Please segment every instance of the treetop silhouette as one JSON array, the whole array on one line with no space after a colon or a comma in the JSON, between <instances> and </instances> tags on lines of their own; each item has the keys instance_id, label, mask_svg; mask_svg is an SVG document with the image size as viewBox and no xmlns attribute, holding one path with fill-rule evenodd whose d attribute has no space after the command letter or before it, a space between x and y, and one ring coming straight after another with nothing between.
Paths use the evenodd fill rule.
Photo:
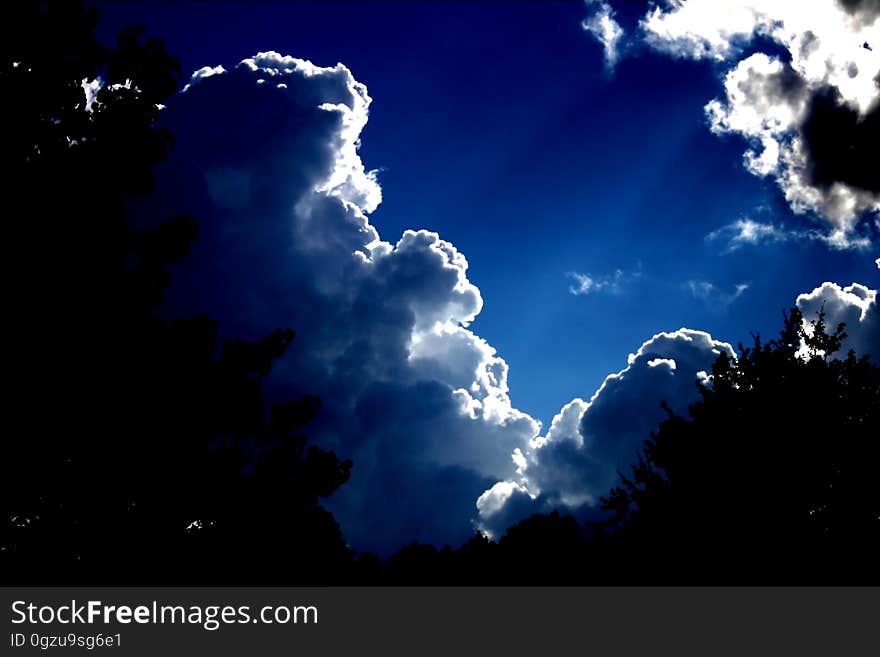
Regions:
<instances>
[{"instance_id":1,"label":"treetop silhouette","mask_svg":"<svg viewBox=\"0 0 880 657\"><path fill-rule=\"evenodd\" d=\"M336 522L318 502L348 480L351 463L308 444L302 430L320 409L314 397L268 405L261 387L266 376L294 339L292 330L280 329L258 341L230 340L219 345L216 320L203 316L165 320L156 313L171 278L167 266L185 257L199 230L195 219L173 216L151 231L137 232L128 223L126 200L152 190L154 167L167 156L175 140L157 125L161 104L179 88L180 68L158 39L145 38L141 27L124 29L115 47L107 49L94 38L97 11L72 2L12 3L5 23L0 81L13 101L2 108L8 144L2 155L10 183L8 223L16 249L10 266L18 284L11 297L13 371L18 375L11 393L19 429L3 436L0 562L8 578L37 582L112 583L133 578L142 583L322 582L341 577L352 557Z\"/></svg>"}]
</instances>

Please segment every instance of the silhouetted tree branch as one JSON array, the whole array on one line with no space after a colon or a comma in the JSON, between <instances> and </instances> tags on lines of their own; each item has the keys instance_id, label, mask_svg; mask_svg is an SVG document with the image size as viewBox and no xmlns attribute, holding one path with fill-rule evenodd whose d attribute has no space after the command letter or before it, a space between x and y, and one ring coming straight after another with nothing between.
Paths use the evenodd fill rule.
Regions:
<instances>
[{"instance_id":1,"label":"silhouetted tree branch","mask_svg":"<svg viewBox=\"0 0 880 657\"><path fill-rule=\"evenodd\" d=\"M204 316L167 321L156 314L171 279L167 266L184 258L199 229L194 219L178 216L145 233L131 229L126 210L127 199L151 191L154 167L168 156L174 138L158 126L160 107L179 87L180 68L158 39L144 38L142 27L124 29L113 49L104 48L93 36L98 12L74 2L14 2L5 11L0 79L9 102L3 103L4 169L7 174L9 243L15 247L7 280L15 281L9 304L12 331L6 340L14 374L8 401L15 412L3 437L0 512L0 560L7 582L170 583L326 583L344 575L352 557L333 518L318 502L348 480L351 463L308 444L301 430L320 408L314 397L269 406L263 395L263 380L294 339L292 330L279 330L257 342L231 340L219 345L216 321Z\"/></svg>"},{"instance_id":2,"label":"silhouetted tree branch","mask_svg":"<svg viewBox=\"0 0 880 657\"><path fill-rule=\"evenodd\" d=\"M601 502L613 515L612 525L618 546L629 554L638 551L646 579L670 579L671 572L694 581L779 582L864 582L878 579L875 556L880 550L880 494L875 484L880 454L880 370L865 357L859 358L851 351L842 359L838 353L846 336L844 324L828 332L823 309L805 330L802 314L795 307L786 315L780 337L765 343L756 335L752 347L739 346L740 357L733 361L722 353L714 365L711 386L700 386L701 399L690 408L690 420L667 410L669 417L647 442L636 466Z\"/></svg>"}]
</instances>

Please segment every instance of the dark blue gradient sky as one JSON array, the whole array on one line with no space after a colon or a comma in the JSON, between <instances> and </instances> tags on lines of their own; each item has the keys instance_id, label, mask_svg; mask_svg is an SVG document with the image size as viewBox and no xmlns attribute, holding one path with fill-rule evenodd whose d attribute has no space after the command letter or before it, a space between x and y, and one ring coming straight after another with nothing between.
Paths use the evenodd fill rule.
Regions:
<instances>
[{"instance_id":1,"label":"dark blue gradient sky","mask_svg":"<svg viewBox=\"0 0 880 657\"><path fill-rule=\"evenodd\" d=\"M725 254L723 244L704 240L708 233L745 216L801 224L807 220L791 214L775 185L749 175L740 164L744 144L735 136L720 139L709 132L702 106L720 93L720 69L707 62L676 61L647 51L623 60L612 75L603 68L601 47L579 27L586 11L580 2L192 3L101 3L101 33L108 41L124 24L141 23L165 41L186 72L207 65L231 65L261 50L274 50L328 66L342 61L368 89L374 101L360 152L367 168L379 168L384 200L371 219L385 239L394 239L406 228L429 228L455 244L469 259L471 280L480 288L486 305L473 327L509 362L512 399L521 408L547 423L562 401L594 390L607 373L622 368L627 352L658 331L695 326L732 342L775 331L782 311L800 293L830 279L844 284L877 276L870 253L835 252L818 243L772 244ZM572 296L568 271L611 277L618 268L625 274L620 292ZM696 279L731 294L738 283L750 283L748 291L727 306L695 297L687 284Z\"/></svg>"},{"instance_id":2,"label":"dark blue gradient sky","mask_svg":"<svg viewBox=\"0 0 880 657\"><path fill-rule=\"evenodd\" d=\"M711 0L666 5L656 33L639 27L646 3L578 2L102 3L101 37L109 42L123 26L140 22L181 61L185 81L200 67L226 67L198 75L190 90L169 100L162 119L178 138L178 148L160 172L156 195L139 205L142 218L189 210L201 225L202 235L175 274L168 296L170 311L205 311L220 320L221 331L255 337L281 325L295 329L299 338L275 367L269 385L272 395L316 394L324 403L307 436L353 462L352 479L326 502L353 546L387 555L409 540L460 545L477 529L495 536L529 513L557 509L588 518L662 418L661 400L684 414L719 353L757 333L774 336L791 305L814 314L825 303L831 322L847 321L851 347L877 354L880 333L877 306L880 185L869 167L876 131L879 96L880 52L863 47L880 23L873 5L851 7L824 0L804 14L781 2L770 15L745 0L728 2L744 32L730 37ZM582 22L605 11L623 30L616 67ZM744 151L769 148L764 178L746 169ZM370 90L369 120L358 135L368 103L352 76ZM840 144L840 126L851 125L852 144ZM380 190L365 171L376 170L383 202L374 207ZM714 124L704 108L718 98ZM793 213L792 198L812 212Z\"/></svg>"}]
</instances>

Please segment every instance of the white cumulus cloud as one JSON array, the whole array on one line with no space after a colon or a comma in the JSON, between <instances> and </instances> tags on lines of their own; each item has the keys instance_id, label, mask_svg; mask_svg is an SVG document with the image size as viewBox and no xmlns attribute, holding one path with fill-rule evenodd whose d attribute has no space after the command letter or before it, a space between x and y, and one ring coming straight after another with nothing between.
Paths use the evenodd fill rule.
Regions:
<instances>
[{"instance_id":1,"label":"white cumulus cloud","mask_svg":"<svg viewBox=\"0 0 880 657\"><path fill-rule=\"evenodd\" d=\"M841 322L845 323L845 329L848 337L844 342L838 355L844 357L851 348L858 356L869 355L880 363L880 314L877 303L877 291L857 282L843 288L834 282L825 282L810 292L799 295L796 300L796 305L804 316L804 324L806 331L811 332L810 322L816 318L818 312L824 308L825 316L826 330L832 333Z\"/></svg>"},{"instance_id":2,"label":"white cumulus cloud","mask_svg":"<svg viewBox=\"0 0 880 657\"><path fill-rule=\"evenodd\" d=\"M479 289L468 279L468 261L455 246L429 230L407 230L395 241L384 241L368 216L382 200L377 174L364 166L357 147L373 99L343 64L326 67L266 51L229 68L201 68L163 113L163 120L178 139L173 157L158 173L157 194L146 202L144 217L162 217L158 205L188 212L200 222L201 231L189 257L176 268L168 297L169 312L205 312L218 318L227 336L259 337L280 326L294 328L298 338L274 368L268 384L271 396L281 399L308 393L322 398L321 414L308 428L309 438L354 462L351 479L327 501L352 546L387 553L414 539L438 544L463 542L474 532L475 500L492 482L514 476L518 466L510 456L540 433L540 423L511 405L507 365L489 344L467 328L483 308Z\"/></svg>"},{"instance_id":3,"label":"white cumulus cloud","mask_svg":"<svg viewBox=\"0 0 880 657\"><path fill-rule=\"evenodd\" d=\"M717 134L737 134L748 142L743 164L753 174L775 180L793 211L818 219L822 239L832 248L861 248L870 243L858 230L863 217L880 211L880 177L871 162L877 147L877 125L880 100L880 11L875 3L838 0L795 2L789 0L670 0L652 5L640 22L640 32L646 45L676 58L709 59L724 67L723 94L704 107L711 130ZM746 55L746 48L755 44L758 38L775 45Z\"/></svg>"},{"instance_id":4,"label":"white cumulus cloud","mask_svg":"<svg viewBox=\"0 0 880 657\"><path fill-rule=\"evenodd\" d=\"M676 412L683 413L698 396L697 381L706 380L706 374L722 350L734 357L732 345L714 339L705 332L682 328L674 332L659 333L648 340L634 353L629 355L626 368L608 376L588 402L578 397L565 405L555 417L546 435L535 438L523 453L526 464L518 476L496 484L485 491L478 506L481 528L491 535L498 536L509 525L533 513L557 509L577 514L584 517L596 512L599 500L617 481L618 472L626 471L635 460L638 450L665 416L660 402L666 401Z\"/></svg>"},{"instance_id":5,"label":"white cumulus cloud","mask_svg":"<svg viewBox=\"0 0 880 657\"><path fill-rule=\"evenodd\" d=\"M407 230L395 240L384 240L368 217L383 199L377 174L364 166L357 147L373 99L342 63L328 68L267 51L230 67L201 69L162 114L162 120L178 138L174 156L157 172L157 193L135 210L145 227L173 212L186 212L198 219L202 231L189 256L175 267L168 295L169 312L205 312L218 318L226 336L257 338L280 326L294 328L298 337L267 380L270 397L281 399L312 393L324 402L319 417L308 428L308 437L354 462L352 478L327 501L352 546L387 553L414 539L438 544L463 542L477 525L497 534L512 522L535 510L590 510L632 460L642 442L663 418L661 400L683 413L718 354L732 348L704 332L687 329L655 335L630 356L625 368L609 376L588 402L577 397L562 408L544 435L538 422L512 405L506 361L469 327L482 310L482 295L468 276L468 260L454 245L428 230ZM838 292L826 287L824 297L841 300L841 313L867 300L867 290L851 286ZM859 314L863 334L870 340L872 324Z\"/></svg>"},{"instance_id":6,"label":"white cumulus cloud","mask_svg":"<svg viewBox=\"0 0 880 657\"><path fill-rule=\"evenodd\" d=\"M736 356L731 344L715 339L705 332L682 328L674 332L656 334L627 358L627 367L609 376L587 402L578 397L562 407L545 435L534 438L520 456L524 462L515 477L495 483L482 494L478 506L480 526L489 535L500 536L508 526L532 514L556 509L586 519L597 516L599 499L619 482L618 473L627 473L644 442L666 416L660 402L666 401L674 412L685 415L689 405L698 399L698 385L711 386L711 366L722 351L735 360ZM848 336L843 345L842 357L852 348L860 355L880 353L880 318L877 306L877 291L857 283L844 287L827 281L812 291L798 296L794 301L805 317L804 324L807 329L821 307L826 311L826 324L832 332L839 322L845 322Z\"/></svg>"}]
</instances>

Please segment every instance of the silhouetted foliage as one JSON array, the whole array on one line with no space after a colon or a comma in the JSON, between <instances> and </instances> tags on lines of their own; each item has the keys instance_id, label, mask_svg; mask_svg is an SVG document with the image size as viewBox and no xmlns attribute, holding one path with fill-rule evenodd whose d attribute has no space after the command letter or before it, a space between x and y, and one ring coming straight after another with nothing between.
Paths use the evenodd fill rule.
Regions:
<instances>
[{"instance_id":1,"label":"silhouetted foliage","mask_svg":"<svg viewBox=\"0 0 880 657\"><path fill-rule=\"evenodd\" d=\"M574 517L554 511L548 514L536 514L512 526L496 543L479 532L457 550L447 546L442 549L415 542L399 550L379 569L374 569L364 581L400 585L565 585L596 579L589 559L591 545L587 540L587 533ZM363 570L358 573L363 577L369 574Z\"/></svg>"},{"instance_id":2,"label":"silhouetted foliage","mask_svg":"<svg viewBox=\"0 0 880 657\"><path fill-rule=\"evenodd\" d=\"M6 584L20 583L397 584L752 583L876 583L880 578L880 494L876 483L880 442L880 368L852 353L838 358L846 327L829 330L821 312L807 332L797 308L787 314L780 338L740 348L737 360L722 352L688 419L672 413L646 443L632 472L602 500L611 520L584 525L557 512L533 516L512 527L496 542L478 534L458 549L411 543L384 563L372 554L353 555L332 515L318 504L347 480L352 463L308 444L301 430L320 409L314 397L269 405L263 393L264 381L295 336L281 329L255 342L218 339L218 323L206 316L165 320L157 313L171 279L167 266L185 257L199 227L190 217L173 217L152 231L135 232L127 222L126 200L152 190L154 169L173 148L172 136L157 127L159 107L179 86L180 67L157 39L144 38L141 27L123 30L115 48L107 49L92 36L98 13L75 2L12 3L2 24L0 78L7 100L0 107L3 121L8 285L6 350L12 379L6 387L7 419L0 457L0 565ZM831 181L851 177L846 168L814 173ZM812 108L817 121L836 117L832 105Z\"/></svg>"},{"instance_id":3,"label":"silhouetted foliage","mask_svg":"<svg viewBox=\"0 0 880 657\"><path fill-rule=\"evenodd\" d=\"M269 406L263 396L262 382L293 339L293 331L279 330L255 343L235 339L218 344L216 321L204 316L167 321L156 314L171 279L166 267L184 257L198 230L195 220L177 216L149 232L134 232L127 221L126 199L152 190L154 169L174 146L171 135L157 127L159 105L177 90L181 70L158 39L143 38L142 27L124 29L114 49L105 48L92 36L98 13L75 2L11 3L4 21L0 80L8 101L3 104L4 164L8 187L7 240L12 247L8 350L15 375L7 401L15 415L3 436L0 514L0 558L6 582L171 583L326 583L344 575L352 558L334 518L317 503L347 480L351 463L306 443L300 429L317 413L318 401L312 397ZM100 79L100 89L89 102L85 83Z\"/></svg>"},{"instance_id":4,"label":"silhouetted foliage","mask_svg":"<svg viewBox=\"0 0 880 657\"><path fill-rule=\"evenodd\" d=\"M764 343L756 335L752 347L739 346L740 356L734 361L722 352L714 366L711 386L700 387L701 399L690 408L690 420L667 410L669 417L648 441L633 472L603 500L604 507L614 513L612 541L620 559L630 559L639 581L752 583L861 583L878 581L877 555L880 551L880 493L876 485L880 454L880 370L864 356L858 359L853 352L837 358L846 330L842 324L829 332L821 311L805 331L802 314L794 307L787 316L779 338Z\"/></svg>"},{"instance_id":5,"label":"silhouetted foliage","mask_svg":"<svg viewBox=\"0 0 880 657\"><path fill-rule=\"evenodd\" d=\"M880 578L875 558L880 551L880 497L876 484L880 443L880 369L852 352L838 359L846 327L827 328L821 312L805 331L800 311L791 309L779 338L764 343L759 337L734 360L722 351L713 367L712 385L699 387L700 398L686 419L667 408L668 418L647 441L634 468L601 502L610 518L581 527L573 517L553 513L534 515L509 528L497 543L479 535L457 550L413 544L397 553L373 581L418 584L737 584L876 583Z\"/></svg>"}]
</instances>

